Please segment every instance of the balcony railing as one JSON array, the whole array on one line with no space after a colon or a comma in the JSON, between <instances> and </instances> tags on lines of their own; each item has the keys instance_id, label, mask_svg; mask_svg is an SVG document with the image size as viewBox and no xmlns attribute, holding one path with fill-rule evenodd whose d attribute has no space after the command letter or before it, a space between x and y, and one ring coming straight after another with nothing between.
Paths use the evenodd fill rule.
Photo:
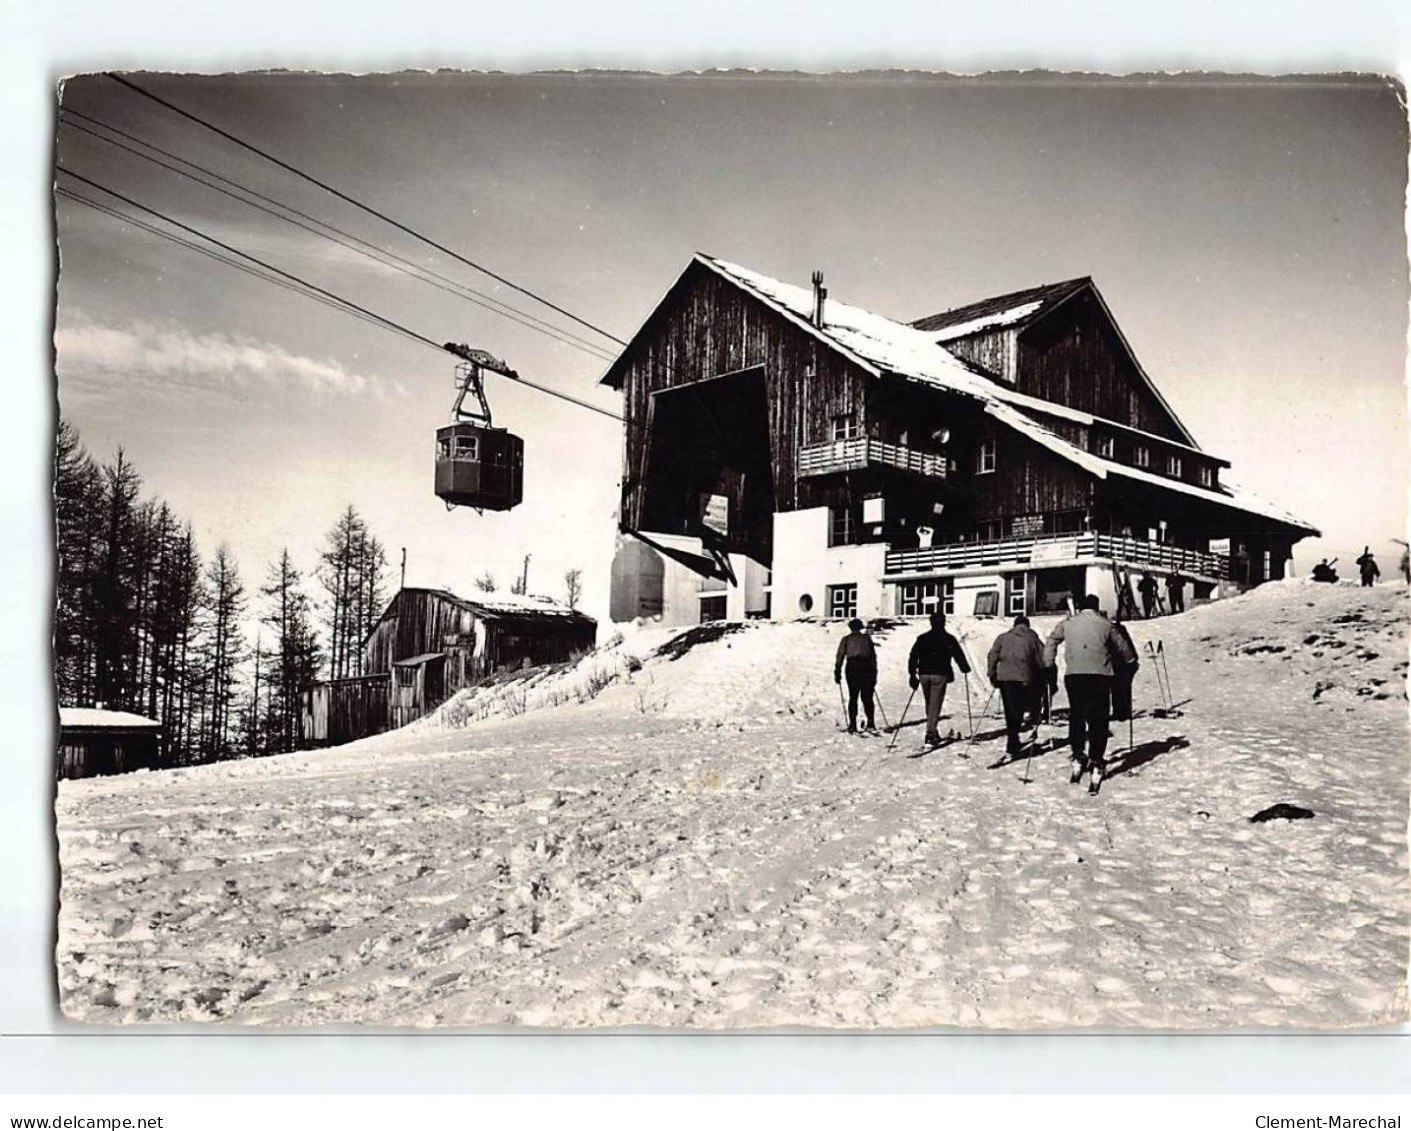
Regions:
<instances>
[{"instance_id":1,"label":"balcony railing","mask_svg":"<svg viewBox=\"0 0 1411 1131\"><path fill-rule=\"evenodd\" d=\"M945 456L865 437L805 446L799 450L798 461L798 476L817 476L864 469L871 466L887 466L933 478L945 478L947 471L947 460Z\"/></svg>"},{"instance_id":2,"label":"balcony railing","mask_svg":"<svg viewBox=\"0 0 1411 1131\"><path fill-rule=\"evenodd\" d=\"M926 548L891 551L887 553L885 570L888 575L921 574L935 571L1011 565L1050 565L1090 558L1110 558L1135 568L1180 573L1195 577L1222 579L1230 577L1228 556L1123 537L1088 532L1080 534L1006 539L985 542L954 543Z\"/></svg>"}]
</instances>

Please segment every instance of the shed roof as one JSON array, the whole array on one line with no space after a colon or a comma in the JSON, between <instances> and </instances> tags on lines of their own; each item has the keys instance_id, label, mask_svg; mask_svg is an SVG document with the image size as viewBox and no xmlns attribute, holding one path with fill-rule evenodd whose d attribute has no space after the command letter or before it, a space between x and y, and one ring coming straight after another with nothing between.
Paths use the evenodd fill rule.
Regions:
<instances>
[{"instance_id":1,"label":"shed roof","mask_svg":"<svg viewBox=\"0 0 1411 1131\"><path fill-rule=\"evenodd\" d=\"M443 660L447 657L444 651L427 653L392 661L392 666L398 667L402 666L413 667L437 660Z\"/></svg>"},{"instance_id":2,"label":"shed roof","mask_svg":"<svg viewBox=\"0 0 1411 1131\"><path fill-rule=\"evenodd\" d=\"M1091 277L1084 276L987 298L913 321L910 326L928 333L934 341L943 342L994 329L1013 327L1028 324L1092 283Z\"/></svg>"},{"instance_id":3,"label":"shed roof","mask_svg":"<svg viewBox=\"0 0 1411 1131\"><path fill-rule=\"evenodd\" d=\"M512 595L504 598L493 594L478 595L472 598L465 598L444 589L423 587L405 587L393 595L380 619L385 619L392 611L402 594L432 594L488 619L553 620L575 620L595 624L594 618L546 597L527 595Z\"/></svg>"},{"instance_id":4,"label":"shed roof","mask_svg":"<svg viewBox=\"0 0 1411 1131\"><path fill-rule=\"evenodd\" d=\"M160 729L160 721L129 712L105 709L61 706L59 710L60 729L115 730L151 730Z\"/></svg>"}]
</instances>

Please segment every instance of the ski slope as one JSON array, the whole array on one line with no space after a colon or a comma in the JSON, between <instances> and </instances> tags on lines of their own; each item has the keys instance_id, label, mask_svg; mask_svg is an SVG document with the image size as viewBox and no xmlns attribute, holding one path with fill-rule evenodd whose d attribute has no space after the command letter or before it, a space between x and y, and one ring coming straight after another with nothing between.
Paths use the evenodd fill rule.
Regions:
<instances>
[{"instance_id":1,"label":"ski slope","mask_svg":"<svg viewBox=\"0 0 1411 1131\"><path fill-rule=\"evenodd\" d=\"M1372 1025L1405 1019L1408 924L1407 589L1280 583L1178 617L1133 625L1137 647L1162 638L1180 715L1164 718L1149 662L1136 679L1136 751L1114 723L1112 775L1097 798L1069 784L1063 747L1040 754L1025 785L1022 765L1000 765L1004 738L992 712L975 741L912 759L922 729L909 721L897 746L842 735L830 664L841 627L820 623L752 624L672 658L653 653L672 634L644 630L563 672L539 674L460 698L411 728L332 750L183 770L61 783L56 806L62 875L56 969L63 1014L85 1022L232 1022L252 1025L785 1026L1195 1027ZM893 723L905 703L904 657L919 623L880 632L881 696ZM977 666L1002 624L953 620ZM1280 801L1313 809L1314 819L1251 824L1249 816ZM963 685L949 699L952 725L967 726ZM978 716L989 686L971 676L972 709Z\"/></svg>"}]
</instances>

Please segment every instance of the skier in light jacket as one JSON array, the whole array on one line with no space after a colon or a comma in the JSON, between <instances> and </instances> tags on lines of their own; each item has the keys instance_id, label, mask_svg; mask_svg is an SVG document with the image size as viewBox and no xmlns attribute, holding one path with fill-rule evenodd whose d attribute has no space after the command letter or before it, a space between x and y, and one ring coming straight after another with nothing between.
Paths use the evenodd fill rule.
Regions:
<instances>
[{"instance_id":1,"label":"skier in light jacket","mask_svg":"<svg viewBox=\"0 0 1411 1131\"><path fill-rule=\"evenodd\" d=\"M1111 686L1118 665L1136 663L1136 650L1100 611L1100 603L1097 595L1089 594L1082 599L1080 610L1057 625L1044 647L1045 668L1056 669L1059 645L1063 646L1065 667L1064 682L1069 701L1069 739L1072 764L1071 783L1077 783L1086 769L1091 771L1089 793L1098 793L1105 767L1103 759L1109 734Z\"/></svg>"}]
</instances>

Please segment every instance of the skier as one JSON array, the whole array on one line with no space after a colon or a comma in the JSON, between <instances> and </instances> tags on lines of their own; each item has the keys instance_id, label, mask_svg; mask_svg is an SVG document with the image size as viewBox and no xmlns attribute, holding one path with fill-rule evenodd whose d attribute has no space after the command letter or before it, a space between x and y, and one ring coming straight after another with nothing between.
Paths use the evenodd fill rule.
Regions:
<instances>
[{"instance_id":1,"label":"skier","mask_svg":"<svg viewBox=\"0 0 1411 1131\"><path fill-rule=\"evenodd\" d=\"M1338 579L1337 572L1332 568L1332 564L1325 558L1312 568L1312 580L1316 582L1329 583L1335 583ZM1333 559L1334 563L1338 559Z\"/></svg>"},{"instance_id":2,"label":"skier","mask_svg":"<svg viewBox=\"0 0 1411 1131\"><path fill-rule=\"evenodd\" d=\"M859 618L849 621L850 633L840 641L835 658L835 682L840 684L845 668L848 682L848 733L856 733L857 725L858 701L861 696L866 718L866 731L875 731L874 694L877 678L877 664L875 648L871 637L864 632L865 625Z\"/></svg>"},{"instance_id":3,"label":"skier","mask_svg":"<svg viewBox=\"0 0 1411 1131\"><path fill-rule=\"evenodd\" d=\"M945 630L945 613L935 612L930 615L931 628L915 640L908 659L909 686L913 691L921 687L926 707L926 732L924 740L927 745L938 745L941 740L937 729L947 686L954 678L952 661L967 675L970 667L958 640Z\"/></svg>"},{"instance_id":4,"label":"skier","mask_svg":"<svg viewBox=\"0 0 1411 1131\"><path fill-rule=\"evenodd\" d=\"M1364 553L1355 561L1359 568L1361 583L1362 587L1373 587L1376 579L1381 573L1369 546L1364 546Z\"/></svg>"},{"instance_id":5,"label":"skier","mask_svg":"<svg viewBox=\"0 0 1411 1131\"><path fill-rule=\"evenodd\" d=\"M999 693L1003 704L1007 736L1007 753L1011 756L1017 755L1022 747L1020 736L1026 713L1032 713L1037 720L1037 699L1044 682L1043 647L1039 637L1034 633L1026 616L1020 614L1015 617L1013 627L997 637L989 651L987 665L989 680Z\"/></svg>"},{"instance_id":6,"label":"skier","mask_svg":"<svg viewBox=\"0 0 1411 1131\"><path fill-rule=\"evenodd\" d=\"M1142 600L1144 619L1151 619L1156 604L1158 589L1158 582L1148 569L1143 575L1138 585L1138 590Z\"/></svg>"},{"instance_id":7,"label":"skier","mask_svg":"<svg viewBox=\"0 0 1411 1131\"><path fill-rule=\"evenodd\" d=\"M1169 609L1172 614L1184 612L1184 588L1186 580L1178 570L1167 576L1166 587Z\"/></svg>"},{"instance_id":8,"label":"skier","mask_svg":"<svg viewBox=\"0 0 1411 1131\"><path fill-rule=\"evenodd\" d=\"M1137 660L1136 651L1101 612L1097 595L1089 594L1082 599L1080 610L1063 621L1054 629L1045 646L1043 659L1046 669L1056 671L1059 644L1064 646L1065 669L1064 682L1069 702L1069 738L1072 767L1070 782L1076 785L1085 771L1091 771L1089 794L1095 794L1099 791L1105 767L1103 759L1108 736L1111 687L1117 663L1131 664Z\"/></svg>"},{"instance_id":9,"label":"skier","mask_svg":"<svg viewBox=\"0 0 1411 1131\"><path fill-rule=\"evenodd\" d=\"M1132 688L1135 677L1139 669L1139 661L1135 659L1131 662L1114 662L1114 673L1112 687L1112 703L1111 718L1116 721L1126 721L1132 717ZM1123 639L1135 658L1138 654L1129 632L1122 620L1118 616L1113 622L1114 629Z\"/></svg>"},{"instance_id":10,"label":"skier","mask_svg":"<svg viewBox=\"0 0 1411 1131\"><path fill-rule=\"evenodd\" d=\"M1404 581L1411 585L1411 547L1404 542L1403 547L1399 562L1399 571Z\"/></svg>"}]
</instances>

